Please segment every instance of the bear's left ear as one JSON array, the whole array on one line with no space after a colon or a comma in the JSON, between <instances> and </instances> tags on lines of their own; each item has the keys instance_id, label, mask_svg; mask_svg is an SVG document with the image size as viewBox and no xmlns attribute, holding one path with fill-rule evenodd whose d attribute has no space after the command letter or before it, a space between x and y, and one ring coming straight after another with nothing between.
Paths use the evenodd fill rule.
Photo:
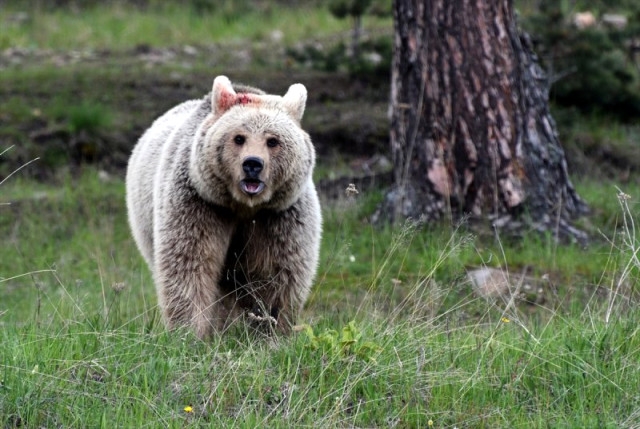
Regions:
<instances>
[{"instance_id":1,"label":"bear's left ear","mask_svg":"<svg viewBox=\"0 0 640 429\"><path fill-rule=\"evenodd\" d=\"M297 122L301 122L305 110L307 95L307 91L304 85L298 83L290 86L282 101L285 108L293 118L297 120Z\"/></svg>"}]
</instances>

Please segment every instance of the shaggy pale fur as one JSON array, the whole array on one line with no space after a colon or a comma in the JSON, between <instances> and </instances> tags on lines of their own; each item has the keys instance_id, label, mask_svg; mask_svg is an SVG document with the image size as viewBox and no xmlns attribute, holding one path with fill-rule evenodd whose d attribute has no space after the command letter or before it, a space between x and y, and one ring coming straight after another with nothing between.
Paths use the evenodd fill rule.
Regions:
<instances>
[{"instance_id":1,"label":"shaggy pale fur","mask_svg":"<svg viewBox=\"0 0 640 429\"><path fill-rule=\"evenodd\" d=\"M283 97L268 95L251 87L235 86L223 75L214 80L212 93L201 100L187 101L170 110L154 122L141 138L131 154L126 180L129 221L136 243L152 271L163 316L168 327L191 326L201 339L222 329L236 317L246 313L250 320L274 323L280 332L289 332L310 291L317 269L321 229L321 211L312 178L316 152L309 137L300 127L308 92L302 84L293 84Z\"/></svg>"}]
</instances>

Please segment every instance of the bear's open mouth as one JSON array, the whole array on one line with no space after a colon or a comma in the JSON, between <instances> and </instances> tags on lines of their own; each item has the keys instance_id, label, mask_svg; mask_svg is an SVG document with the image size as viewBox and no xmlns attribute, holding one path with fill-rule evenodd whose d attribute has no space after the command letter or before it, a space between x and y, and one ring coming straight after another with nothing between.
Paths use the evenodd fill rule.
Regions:
<instances>
[{"instance_id":1,"label":"bear's open mouth","mask_svg":"<svg viewBox=\"0 0 640 429\"><path fill-rule=\"evenodd\" d=\"M245 179L240 182L241 188L247 195L252 196L256 195L263 191L265 185L262 181L255 179Z\"/></svg>"}]
</instances>

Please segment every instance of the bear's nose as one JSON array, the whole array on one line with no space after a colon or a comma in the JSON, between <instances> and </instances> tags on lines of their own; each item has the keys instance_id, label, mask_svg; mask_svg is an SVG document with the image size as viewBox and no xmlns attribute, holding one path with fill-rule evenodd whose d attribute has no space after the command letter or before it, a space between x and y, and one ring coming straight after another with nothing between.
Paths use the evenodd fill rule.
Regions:
<instances>
[{"instance_id":1,"label":"bear's nose","mask_svg":"<svg viewBox=\"0 0 640 429\"><path fill-rule=\"evenodd\" d=\"M257 178L264 166L264 163L262 159L257 157L247 157L243 162L242 166L243 170L247 175L248 177L253 178Z\"/></svg>"}]
</instances>

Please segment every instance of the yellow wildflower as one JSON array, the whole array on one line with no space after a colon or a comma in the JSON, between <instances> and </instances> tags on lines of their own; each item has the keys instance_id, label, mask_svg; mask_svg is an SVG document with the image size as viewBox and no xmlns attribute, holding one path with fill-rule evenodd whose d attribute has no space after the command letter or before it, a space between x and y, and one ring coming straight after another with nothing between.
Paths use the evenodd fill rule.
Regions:
<instances>
[{"instance_id":1,"label":"yellow wildflower","mask_svg":"<svg viewBox=\"0 0 640 429\"><path fill-rule=\"evenodd\" d=\"M510 319L509 319L506 317L502 317L501 320L504 323L510 323Z\"/></svg>"},{"instance_id":2,"label":"yellow wildflower","mask_svg":"<svg viewBox=\"0 0 640 429\"><path fill-rule=\"evenodd\" d=\"M192 413L193 411L193 407L189 405L188 405L184 407L184 411L187 413Z\"/></svg>"}]
</instances>

